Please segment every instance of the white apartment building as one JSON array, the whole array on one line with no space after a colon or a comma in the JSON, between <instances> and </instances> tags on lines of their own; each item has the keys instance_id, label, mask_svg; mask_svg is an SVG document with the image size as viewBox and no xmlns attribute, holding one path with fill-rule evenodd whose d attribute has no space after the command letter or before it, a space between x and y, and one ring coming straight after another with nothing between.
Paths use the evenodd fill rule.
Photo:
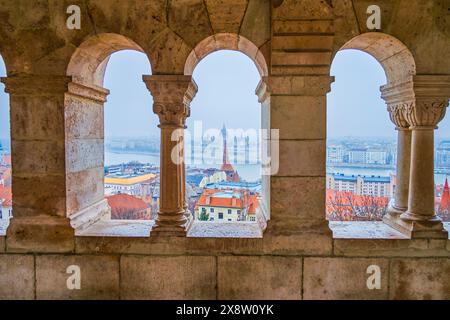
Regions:
<instances>
[{"instance_id":1,"label":"white apartment building","mask_svg":"<svg viewBox=\"0 0 450 320\"><path fill-rule=\"evenodd\" d=\"M385 197L392 198L394 194L394 181L396 180L390 177L370 176L360 176L337 174L327 174L326 181L326 188L337 191L350 192L359 195L365 195L377 197Z\"/></svg>"},{"instance_id":2,"label":"white apartment building","mask_svg":"<svg viewBox=\"0 0 450 320\"><path fill-rule=\"evenodd\" d=\"M344 160L344 150L343 146L339 145L332 145L327 147L327 161L330 163L342 163Z\"/></svg>"}]
</instances>

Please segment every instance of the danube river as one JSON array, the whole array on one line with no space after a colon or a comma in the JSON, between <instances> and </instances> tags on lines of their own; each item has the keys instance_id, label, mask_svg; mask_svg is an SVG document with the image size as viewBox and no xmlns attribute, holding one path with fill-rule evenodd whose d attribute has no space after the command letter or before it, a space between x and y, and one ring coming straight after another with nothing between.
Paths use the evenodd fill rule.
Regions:
<instances>
[{"instance_id":1,"label":"danube river","mask_svg":"<svg viewBox=\"0 0 450 320\"><path fill-rule=\"evenodd\" d=\"M150 163L159 166L159 154L139 153L125 153L109 152L109 151L105 153L105 166L114 165L133 161L137 161L143 163ZM358 168L337 167L327 166L327 173L339 173L347 175L384 176L388 176L396 171L391 169ZM244 164L240 165L233 165L243 179L247 181L255 181L260 179L261 172L261 168L259 164L249 164L247 165ZM220 161L212 161L205 164L197 160L195 166L187 163L187 167L209 168L207 167L220 168ZM435 174L435 184L443 184L447 175L444 174Z\"/></svg>"},{"instance_id":2,"label":"danube river","mask_svg":"<svg viewBox=\"0 0 450 320\"><path fill-rule=\"evenodd\" d=\"M106 166L119 164L133 161L137 161L143 163L149 163L154 165L159 166L160 161L159 154L131 153L119 153L106 151L105 154L105 164ZM243 164L241 165L233 165L238 172L242 179L250 182L259 180L261 177L261 166L258 164ZM217 161L213 161L206 163L201 163L201 161L197 161L194 165L187 163L187 167L208 168L220 168L221 164Z\"/></svg>"}]
</instances>

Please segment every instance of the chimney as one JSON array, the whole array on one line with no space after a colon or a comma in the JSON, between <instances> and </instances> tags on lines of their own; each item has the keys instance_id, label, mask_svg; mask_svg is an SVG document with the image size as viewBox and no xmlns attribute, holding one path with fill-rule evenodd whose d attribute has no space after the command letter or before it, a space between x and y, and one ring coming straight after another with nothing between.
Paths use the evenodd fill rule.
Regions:
<instances>
[{"instance_id":1,"label":"chimney","mask_svg":"<svg viewBox=\"0 0 450 320\"><path fill-rule=\"evenodd\" d=\"M233 195L232 200L232 206L235 207L236 205L236 199Z\"/></svg>"},{"instance_id":2,"label":"chimney","mask_svg":"<svg viewBox=\"0 0 450 320\"><path fill-rule=\"evenodd\" d=\"M206 198L206 205L209 205L210 203L211 198L212 197L208 196Z\"/></svg>"}]
</instances>

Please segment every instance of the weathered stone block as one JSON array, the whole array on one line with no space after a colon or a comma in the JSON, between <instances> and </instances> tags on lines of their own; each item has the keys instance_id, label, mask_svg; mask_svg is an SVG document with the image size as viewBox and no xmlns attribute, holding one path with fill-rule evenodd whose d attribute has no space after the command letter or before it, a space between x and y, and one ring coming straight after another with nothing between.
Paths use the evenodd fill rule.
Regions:
<instances>
[{"instance_id":1,"label":"weathered stone block","mask_svg":"<svg viewBox=\"0 0 450 320\"><path fill-rule=\"evenodd\" d=\"M11 126L11 135L18 140L29 140L50 139L64 139L64 124L62 108L57 101L53 101L49 99L34 99L30 97L22 97L12 96L10 101L11 107L11 121L14 125ZM41 112L36 112L37 109Z\"/></svg>"},{"instance_id":2,"label":"weathered stone block","mask_svg":"<svg viewBox=\"0 0 450 320\"><path fill-rule=\"evenodd\" d=\"M296 76L273 76L269 78L269 83L272 96L273 95L292 95L315 96L323 96L330 92L331 88L331 84L334 78L327 75L300 75Z\"/></svg>"},{"instance_id":3,"label":"weathered stone block","mask_svg":"<svg viewBox=\"0 0 450 320\"><path fill-rule=\"evenodd\" d=\"M450 300L450 259L433 259L393 259L391 266L390 298L395 299L435 299Z\"/></svg>"},{"instance_id":4,"label":"weathered stone block","mask_svg":"<svg viewBox=\"0 0 450 320\"><path fill-rule=\"evenodd\" d=\"M216 299L216 259L213 257L203 256L186 256L170 257L156 256L152 257L136 256L123 256L121 260L121 298L126 299Z\"/></svg>"},{"instance_id":5,"label":"weathered stone block","mask_svg":"<svg viewBox=\"0 0 450 320\"><path fill-rule=\"evenodd\" d=\"M103 165L104 155L104 143L103 139L76 139L74 140L69 140L67 143L66 159L67 171L72 173L81 171L92 168L97 168Z\"/></svg>"},{"instance_id":6,"label":"weathered stone block","mask_svg":"<svg viewBox=\"0 0 450 320\"><path fill-rule=\"evenodd\" d=\"M294 50L292 49L301 50L331 50L333 45L333 36L327 35L288 35L284 36L275 36L272 40L272 48L275 50Z\"/></svg>"},{"instance_id":7,"label":"weathered stone block","mask_svg":"<svg viewBox=\"0 0 450 320\"><path fill-rule=\"evenodd\" d=\"M66 139L103 139L104 135L104 108L102 103L69 95L66 98L65 121L66 128L65 126Z\"/></svg>"},{"instance_id":8,"label":"weathered stone block","mask_svg":"<svg viewBox=\"0 0 450 320\"><path fill-rule=\"evenodd\" d=\"M34 299L34 294L35 290L34 286L35 282L34 273L34 257L31 255L22 255L0 254L0 300L11 299Z\"/></svg>"},{"instance_id":9,"label":"weathered stone block","mask_svg":"<svg viewBox=\"0 0 450 320\"><path fill-rule=\"evenodd\" d=\"M304 283L303 285L304 299L387 299L388 295L388 259L356 259L334 258L304 258ZM373 265L379 267L381 272L380 277L380 289L374 289L370 290L367 285L368 278L372 275L367 273L368 267Z\"/></svg>"},{"instance_id":10,"label":"weathered stone block","mask_svg":"<svg viewBox=\"0 0 450 320\"><path fill-rule=\"evenodd\" d=\"M388 257L397 256L429 256L430 252L428 249L428 239L412 239L414 240L406 239L334 239L334 252L336 255L351 256L384 256Z\"/></svg>"},{"instance_id":11,"label":"weathered stone block","mask_svg":"<svg viewBox=\"0 0 450 320\"><path fill-rule=\"evenodd\" d=\"M326 133L326 97L290 96L272 96L270 109L271 125L272 129L279 129L279 139L325 139Z\"/></svg>"},{"instance_id":12,"label":"weathered stone block","mask_svg":"<svg viewBox=\"0 0 450 320\"><path fill-rule=\"evenodd\" d=\"M293 177L297 176L312 177L325 177L326 149L326 140L279 140L279 168L277 176L286 176ZM273 155L271 159L275 159ZM294 162L293 159L297 159Z\"/></svg>"},{"instance_id":13,"label":"weathered stone block","mask_svg":"<svg viewBox=\"0 0 450 320\"><path fill-rule=\"evenodd\" d=\"M317 19L333 19L333 11L331 6L326 1L308 0L299 1L297 0L284 0L281 5L273 10L273 19L287 20L306 19L316 20Z\"/></svg>"},{"instance_id":14,"label":"weathered stone block","mask_svg":"<svg viewBox=\"0 0 450 320\"><path fill-rule=\"evenodd\" d=\"M180 35L181 35L186 42L192 47L193 47L202 40L212 34L212 30L210 25L207 11L203 0L176 0L170 2L170 9L168 17L169 19L169 26Z\"/></svg>"},{"instance_id":15,"label":"weathered stone block","mask_svg":"<svg viewBox=\"0 0 450 320\"><path fill-rule=\"evenodd\" d=\"M284 65L329 65L331 62L331 52L272 52L272 64L277 66Z\"/></svg>"},{"instance_id":16,"label":"weathered stone block","mask_svg":"<svg viewBox=\"0 0 450 320\"><path fill-rule=\"evenodd\" d=\"M271 0L249 0L248 4L242 24L240 30L240 34L248 39L254 43L256 47L259 47L269 40L271 36L270 24L271 16Z\"/></svg>"},{"instance_id":17,"label":"weathered stone block","mask_svg":"<svg viewBox=\"0 0 450 320\"><path fill-rule=\"evenodd\" d=\"M320 177L271 177L271 219L270 223L284 220L289 218L297 221L297 223L302 221L306 222L310 221L308 225L312 222L321 221L325 221L325 183L324 178Z\"/></svg>"},{"instance_id":18,"label":"weathered stone block","mask_svg":"<svg viewBox=\"0 0 450 320\"><path fill-rule=\"evenodd\" d=\"M91 256L87 255L81 256L71 255L67 256L63 255L51 255L47 256L36 256L36 295L37 299L119 299L119 258L116 256ZM80 271L80 289L69 289L67 284L69 277L75 276L75 273L69 269L69 273L67 272L69 266L78 266Z\"/></svg>"},{"instance_id":19,"label":"weathered stone block","mask_svg":"<svg viewBox=\"0 0 450 320\"><path fill-rule=\"evenodd\" d=\"M206 0L207 9L212 27L215 33L227 32L230 33L238 33L247 5L247 0Z\"/></svg>"},{"instance_id":20,"label":"weathered stone block","mask_svg":"<svg viewBox=\"0 0 450 320\"><path fill-rule=\"evenodd\" d=\"M331 232L326 230L323 226L318 230L315 231L313 227L310 228L312 232L303 231L295 233L283 227L283 225L279 226L273 226L269 220L268 229L267 229L263 239L264 247L264 253L271 255L331 255L332 251L332 239ZM310 240L314 238L314 242Z\"/></svg>"},{"instance_id":21,"label":"weathered stone block","mask_svg":"<svg viewBox=\"0 0 450 320\"><path fill-rule=\"evenodd\" d=\"M14 217L47 214L52 215L65 216L66 210L65 178L64 174L58 175L33 175L27 176L15 175L13 172L13 177L14 183L13 187L14 199Z\"/></svg>"},{"instance_id":22,"label":"weathered stone block","mask_svg":"<svg viewBox=\"0 0 450 320\"><path fill-rule=\"evenodd\" d=\"M75 213L103 199L104 197L104 170L103 165L99 167L93 168L73 173L69 173L67 176L67 213L70 214Z\"/></svg>"},{"instance_id":23,"label":"weathered stone block","mask_svg":"<svg viewBox=\"0 0 450 320\"><path fill-rule=\"evenodd\" d=\"M64 153L65 148L64 144L64 140L56 141L54 140L50 141L36 140L22 141L12 139L12 155L14 170L15 173L22 173L44 174L55 173L59 174L64 173L65 168Z\"/></svg>"},{"instance_id":24,"label":"weathered stone block","mask_svg":"<svg viewBox=\"0 0 450 320\"><path fill-rule=\"evenodd\" d=\"M241 300L250 299L301 299L302 262L301 258L287 257L256 257L230 256L230 257L218 257L218 299L237 299Z\"/></svg>"},{"instance_id":25,"label":"weathered stone block","mask_svg":"<svg viewBox=\"0 0 450 320\"><path fill-rule=\"evenodd\" d=\"M46 216L35 216L31 217L13 217L7 230L7 252L48 252L52 253L73 252L75 245L75 237L73 228L71 227L69 219L60 217Z\"/></svg>"},{"instance_id":26,"label":"weathered stone block","mask_svg":"<svg viewBox=\"0 0 450 320\"><path fill-rule=\"evenodd\" d=\"M332 34L334 31L333 21L331 20L278 20L274 20L273 23L273 31L275 35L280 34L299 34L303 33L308 34L308 33L313 34L313 33Z\"/></svg>"}]
</instances>

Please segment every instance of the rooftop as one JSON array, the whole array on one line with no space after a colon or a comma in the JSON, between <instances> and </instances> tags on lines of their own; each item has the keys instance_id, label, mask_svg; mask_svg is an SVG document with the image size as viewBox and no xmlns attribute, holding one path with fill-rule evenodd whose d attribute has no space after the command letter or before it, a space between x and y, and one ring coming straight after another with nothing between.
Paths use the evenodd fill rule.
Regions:
<instances>
[{"instance_id":1,"label":"rooftop","mask_svg":"<svg viewBox=\"0 0 450 320\"><path fill-rule=\"evenodd\" d=\"M109 175L105 177L105 184L127 185L133 185L135 184L144 182L155 178L157 176L154 174L149 173L149 174L140 175L118 174Z\"/></svg>"}]
</instances>

